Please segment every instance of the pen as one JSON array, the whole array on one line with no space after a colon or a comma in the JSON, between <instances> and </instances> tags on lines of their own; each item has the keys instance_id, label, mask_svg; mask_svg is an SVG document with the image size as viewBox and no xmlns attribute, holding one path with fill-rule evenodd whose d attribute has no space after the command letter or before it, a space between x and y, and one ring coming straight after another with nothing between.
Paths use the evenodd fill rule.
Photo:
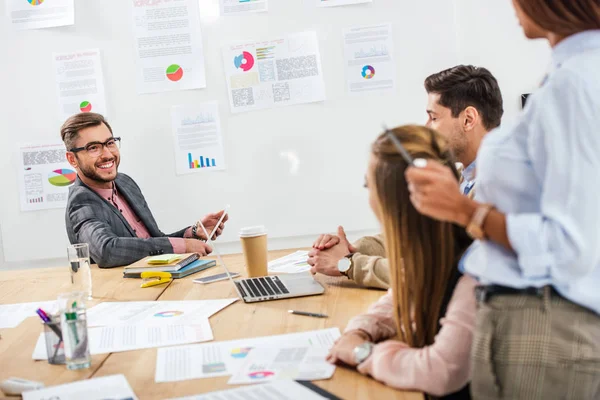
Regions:
<instances>
[{"instance_id":1,"label":"pen","mask_svg":"<svg viewBox=\"0 0 600 400\"><path fill-rule=\"evenodd\" d=\"M45 324L58 336L61 341L62 341L62 334L60 330L58 328L53 322L51 318L41 309L37 309L36 312L40 317Z\"/></svg>"},{"instance_id":2,"label":"pen","mask_svg":"<svg viewBox=\"0 0 600 400\"><path fill-rule=\"evenodd\" d=\"M324 314L317 313L313 313L300 311L292 310L288 310L289 313L292 314L307 316L319 318L328 318L328 316Z\"/></svg>"}]
</instances>

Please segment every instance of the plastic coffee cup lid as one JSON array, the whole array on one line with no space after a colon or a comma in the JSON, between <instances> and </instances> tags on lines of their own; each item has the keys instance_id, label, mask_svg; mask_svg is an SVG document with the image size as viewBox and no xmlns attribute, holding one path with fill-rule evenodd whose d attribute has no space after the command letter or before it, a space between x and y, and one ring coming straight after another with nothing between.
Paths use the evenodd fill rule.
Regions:
<instances>
[{"instance_id":1,"label":"plastic coffee cup lid","mask_svg":"<svg viewBox=\"0 0 600 400\"><path fill-rule=\"evenodd\" d=\"M265 227L265 226L260 225L262 226L256 226L241 228L239 232L239 236L243 238L246 237L250 237L261 236L267 234L267 231Z\"/></svg>"}]
</instances>

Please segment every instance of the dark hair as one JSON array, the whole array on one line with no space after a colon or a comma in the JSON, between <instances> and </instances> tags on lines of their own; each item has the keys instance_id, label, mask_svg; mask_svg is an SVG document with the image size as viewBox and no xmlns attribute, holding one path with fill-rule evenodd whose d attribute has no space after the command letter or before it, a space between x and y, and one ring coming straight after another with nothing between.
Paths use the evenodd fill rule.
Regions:
<instances>
[{"instance_id":1,"label":"dark hair","mask_svg":"<svg viewBox=\"0 0 600 400\"><path fill-rule=\"evenodd\" d=\"M111 127L101 114L89 112L85 113L78 113L68 118L63 124L61 128L61 137L66 147L67 151L74 147L74 143L78 137L79 131L91 127L98 126L102 124L106 125L110 132L113 133Z\"/></svg>"},{"instance_id":2,"label":"dark hair","mask_svg":"<svg viewBox=\"0 0 600 400\"><path fill-rule=\"evenodd\" d=\"M450 109L455 119L469 106L475 107L481 115L484 126L489 130L499 127L504 110L502 95L497 80L488 69L472 66L460 65L429 76L425 81L425 88L428 93L436 93L440 95L439 104Z\"/></svg>"},{"instance_id":3,"label":"dark hair","mask_svg":"<svg viewBox=\"0 0 600 400\"><path fill-rule=\"evenodd\" d=\"M588 30L600 29L600 3L596 0L517 0L518 4L525 14L541 27L546 30L561 35L569 36L576 33Z\"/></svg>"}]
</instances>

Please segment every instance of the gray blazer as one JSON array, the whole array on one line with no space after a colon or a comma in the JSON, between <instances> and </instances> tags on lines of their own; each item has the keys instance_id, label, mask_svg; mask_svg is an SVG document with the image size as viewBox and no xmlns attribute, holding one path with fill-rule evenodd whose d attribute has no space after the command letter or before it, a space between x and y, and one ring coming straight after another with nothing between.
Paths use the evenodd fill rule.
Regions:
<instances>
[{"instance_id":1,"label":"gray blazer","mask_svg":"<svg viewBox=\"0 0 600 400\"><path fill-rule=\"evenodd\" d=\"M132 228L117 208L86 185L78 177L74 184L70 187L65 217L67 233L70 243L89 243L91 258L102 268L128 265L146 256L174 252L168 237L183 237L187 227L177 232L167 235L161 232L150 210L140 189L133 179L123 173L119 173L114 181L118 191L126 200L132 209L144 224L152 237L147 239L138 238Z\"/></svg>"}]
</instances>

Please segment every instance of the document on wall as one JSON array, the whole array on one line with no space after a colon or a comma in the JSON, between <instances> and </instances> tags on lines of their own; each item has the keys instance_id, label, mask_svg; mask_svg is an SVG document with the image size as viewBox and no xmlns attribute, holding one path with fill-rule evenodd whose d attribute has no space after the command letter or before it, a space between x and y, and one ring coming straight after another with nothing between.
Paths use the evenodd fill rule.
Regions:
<instances>
[{"instance_id":1,"label":"document on wall","mask_svg":"<svg viewBox=\"0 0 600 400\"><path fill-rule=\"evenodd\" d=\"M176 173L180 175L200 172L225 170L225 163L218 105L217 101L192 105L173 106L171 109L172 127L174 138L174 145L176 168Z\"/></svg>"},{"instance_id":2,"label":"document on wall","mask_svg":"<svg viewBox=\"0 0 600 400\"><path fill-rule=\"evenodd\" d=\"M219 0L220 4L220 12L222 16L231 15L249 14L250 13L264 12L268 11L268 0Z\"/></svg>"},{"instance_id":3,"label":"document on wall","mask_svg":"<svg viewBox=\"0 0 600 400\"><path fill-rule=\"evenodd\" d=\"M359 4L366 3L370 3L374 0L314 0L316 3L317 7L328 7L341 6Z\"/></svg>"},{"instance_id":4,"label":"document on wall","mask_svg":"<svg viewBox=\"0 0 600 400\"><path fill-rule=\"evenodd\" d=\"M311 381L332 378L336 367L325 360L330 349L309 346L293 347L285 345L283 347L279 346L262 347L251 350L245 362L231 378L227 384L249 384L260 383L284 379Z\"/></svg>"},{"instance_id":5,"label":"document on wall","mask_svg":"<svg viewBox=\"0 0 600 400\"><path fill-rule=\"evenodd\" d=\"M192 396L183 397L170 400L229 400L252 399L266 399L289 400L324 400L326 398L300 384L292 380L280 380L260 385L243 387Z\"/></svg>"},{"instance_id":6,"label":"document on wall","mask_svg":"<svg viewBox=\"0 0 600 400\"><path fill-rule=\"evenodd\" d=\"M124 400L137 400L136 396L124 375L121 374L83 380L72 383L49 387L38 390L23 392L22 396L23 400L45 400L49 399L64 400L77 400L81 399L92 400L115 399Z\"/></svg>"},{"instance_id":7,"label":"document on wall","mask_svg":"<svg viewBox=\"0 0 600 400\"><path fill-rule=\"evenodd\" d=\"M133 22L137 61L137 83L138 93L152 93L168 91L202 88L206 87L205 71L202 40L199 13L199 5L197 0L155 0L151 1L137 0L131 0L133 7Z\"/></svg>"},{"instance_id":8,"label":"document on wall","mask_svg":"<svg viewBox=\"0 0 600 400\"><path fill-rule=\"evenodd\" d=\"M317 36L315 31L294 34L271 40L257 42L253 41L227 46L223 49L223 56L231 109L233 113L312 102L325 101L325 92Z\"/></svg>"},{"instance_id":9,"label":"document on wall","mask_svg":"<svg viewBox=\"0 0 600 400\"><path fill-rule=\"evenodd\" d=\"M62 122L72 115L82 112L94 112L106 115L106 107L103 76L100 53L100 49L91 49L76 52L53 54L54 66L56 79L60 121Z\"/></svg>"},{"instance_id":10,"label":"document on wall","mask_svg":"<svg viewBox=\"0 0 600 400\"><path fill-rule=\"evenodd\" d=\"M392 27L390 23L352 27L344 31L344 46L346 69L347 88L349 93L356 94L367 92L386 91L394 90L395 84L396 69L393 57L393 46Z\"/></svg>"},{"instance_id":11,"label":"document on wall","mask_svg":"<svg viewBox=\"0 0 600 400\"><path fill-rule=\"evenodd\" d=\"M94 355L150 348L196 343L213 340L212 330L206 317L203 321L199 320L189 324L173 323L158 325L139 324L119 325L91 328L88 331L90 347L90 354ZM32 357L36 360L43 360L47 359L44 337L43 332L39 337Z\"/></svg>"},{"instance_id":12,"label":"document on wall","mask_svg":"<svg viewBox=\"0 0 600 400\"><path fill-rule=\"evenodd\" d=\"M338 328L327 329L274 336L269 336L187 346L179 346L159 349L157 355L156 374L155 378L156 382L167 382L232 375L236 373L244 364L245 359L253 348L279 346L316 347L329 350L341 335Z\"/></svg>"},{"instance_id":13,"label":"document on wall","mask_svg":"<svg viewBox=\"0 0 600 400\"><path fill-rule=\"evenodd\" d=\"M73 167L67 162L65 155L66 151L63 143L43 144L22 144L18 146L18 173L21 209L23 211L31 211L66 207L69 187L75 182L77 174Z\"/></svg>"},{"instance_id":14,"label":"document on wall","mask_svg":"<svg viewBox=\"0 0 600 400\"><path fill-rule=\"evenodd\" d=\"M0 329L7 328L13 328L17 326L28 317L37 316L35 310L39 308L48 313L54 313L56 301L52 300L50 301L45 301L0 305Z\"/></svg>"},{"instance_id":15,"label":"document on wall","mask_svg":"<svg viewBox=\"0 0 600 400\"><path fill-rule=\"evenodd\" d=\"M237 297L230 299L175 301L152 301L130 302L104 302L92 307L87 311L88 327L108 326L140 323L151 325L193 323L197 321L201 322L237 301Z\"/></svg>"},{"instance_id":16,"label":"document on wall","mask_svg":"<svg viewBox=\"0 0 600 400\"><path fill-rule=\"evenodd\" d=\"M311 267L308 263L308 251L296 251L296 252L269 262L268 263L268 271L275 274L280 273L298 273L310 271Z\"/></svg>"},{"instance_id":17,"label":"document on wall","mask_svg":"<svg viewBox=\"0 0 600 400\"><path fill-rule=\"evenodd\" d=\"M33 29L55 27L70 25L74 25L74 0L6 0L6 14L11 20L13 26L18 29Z\"/></svg>"}]
</instances>

